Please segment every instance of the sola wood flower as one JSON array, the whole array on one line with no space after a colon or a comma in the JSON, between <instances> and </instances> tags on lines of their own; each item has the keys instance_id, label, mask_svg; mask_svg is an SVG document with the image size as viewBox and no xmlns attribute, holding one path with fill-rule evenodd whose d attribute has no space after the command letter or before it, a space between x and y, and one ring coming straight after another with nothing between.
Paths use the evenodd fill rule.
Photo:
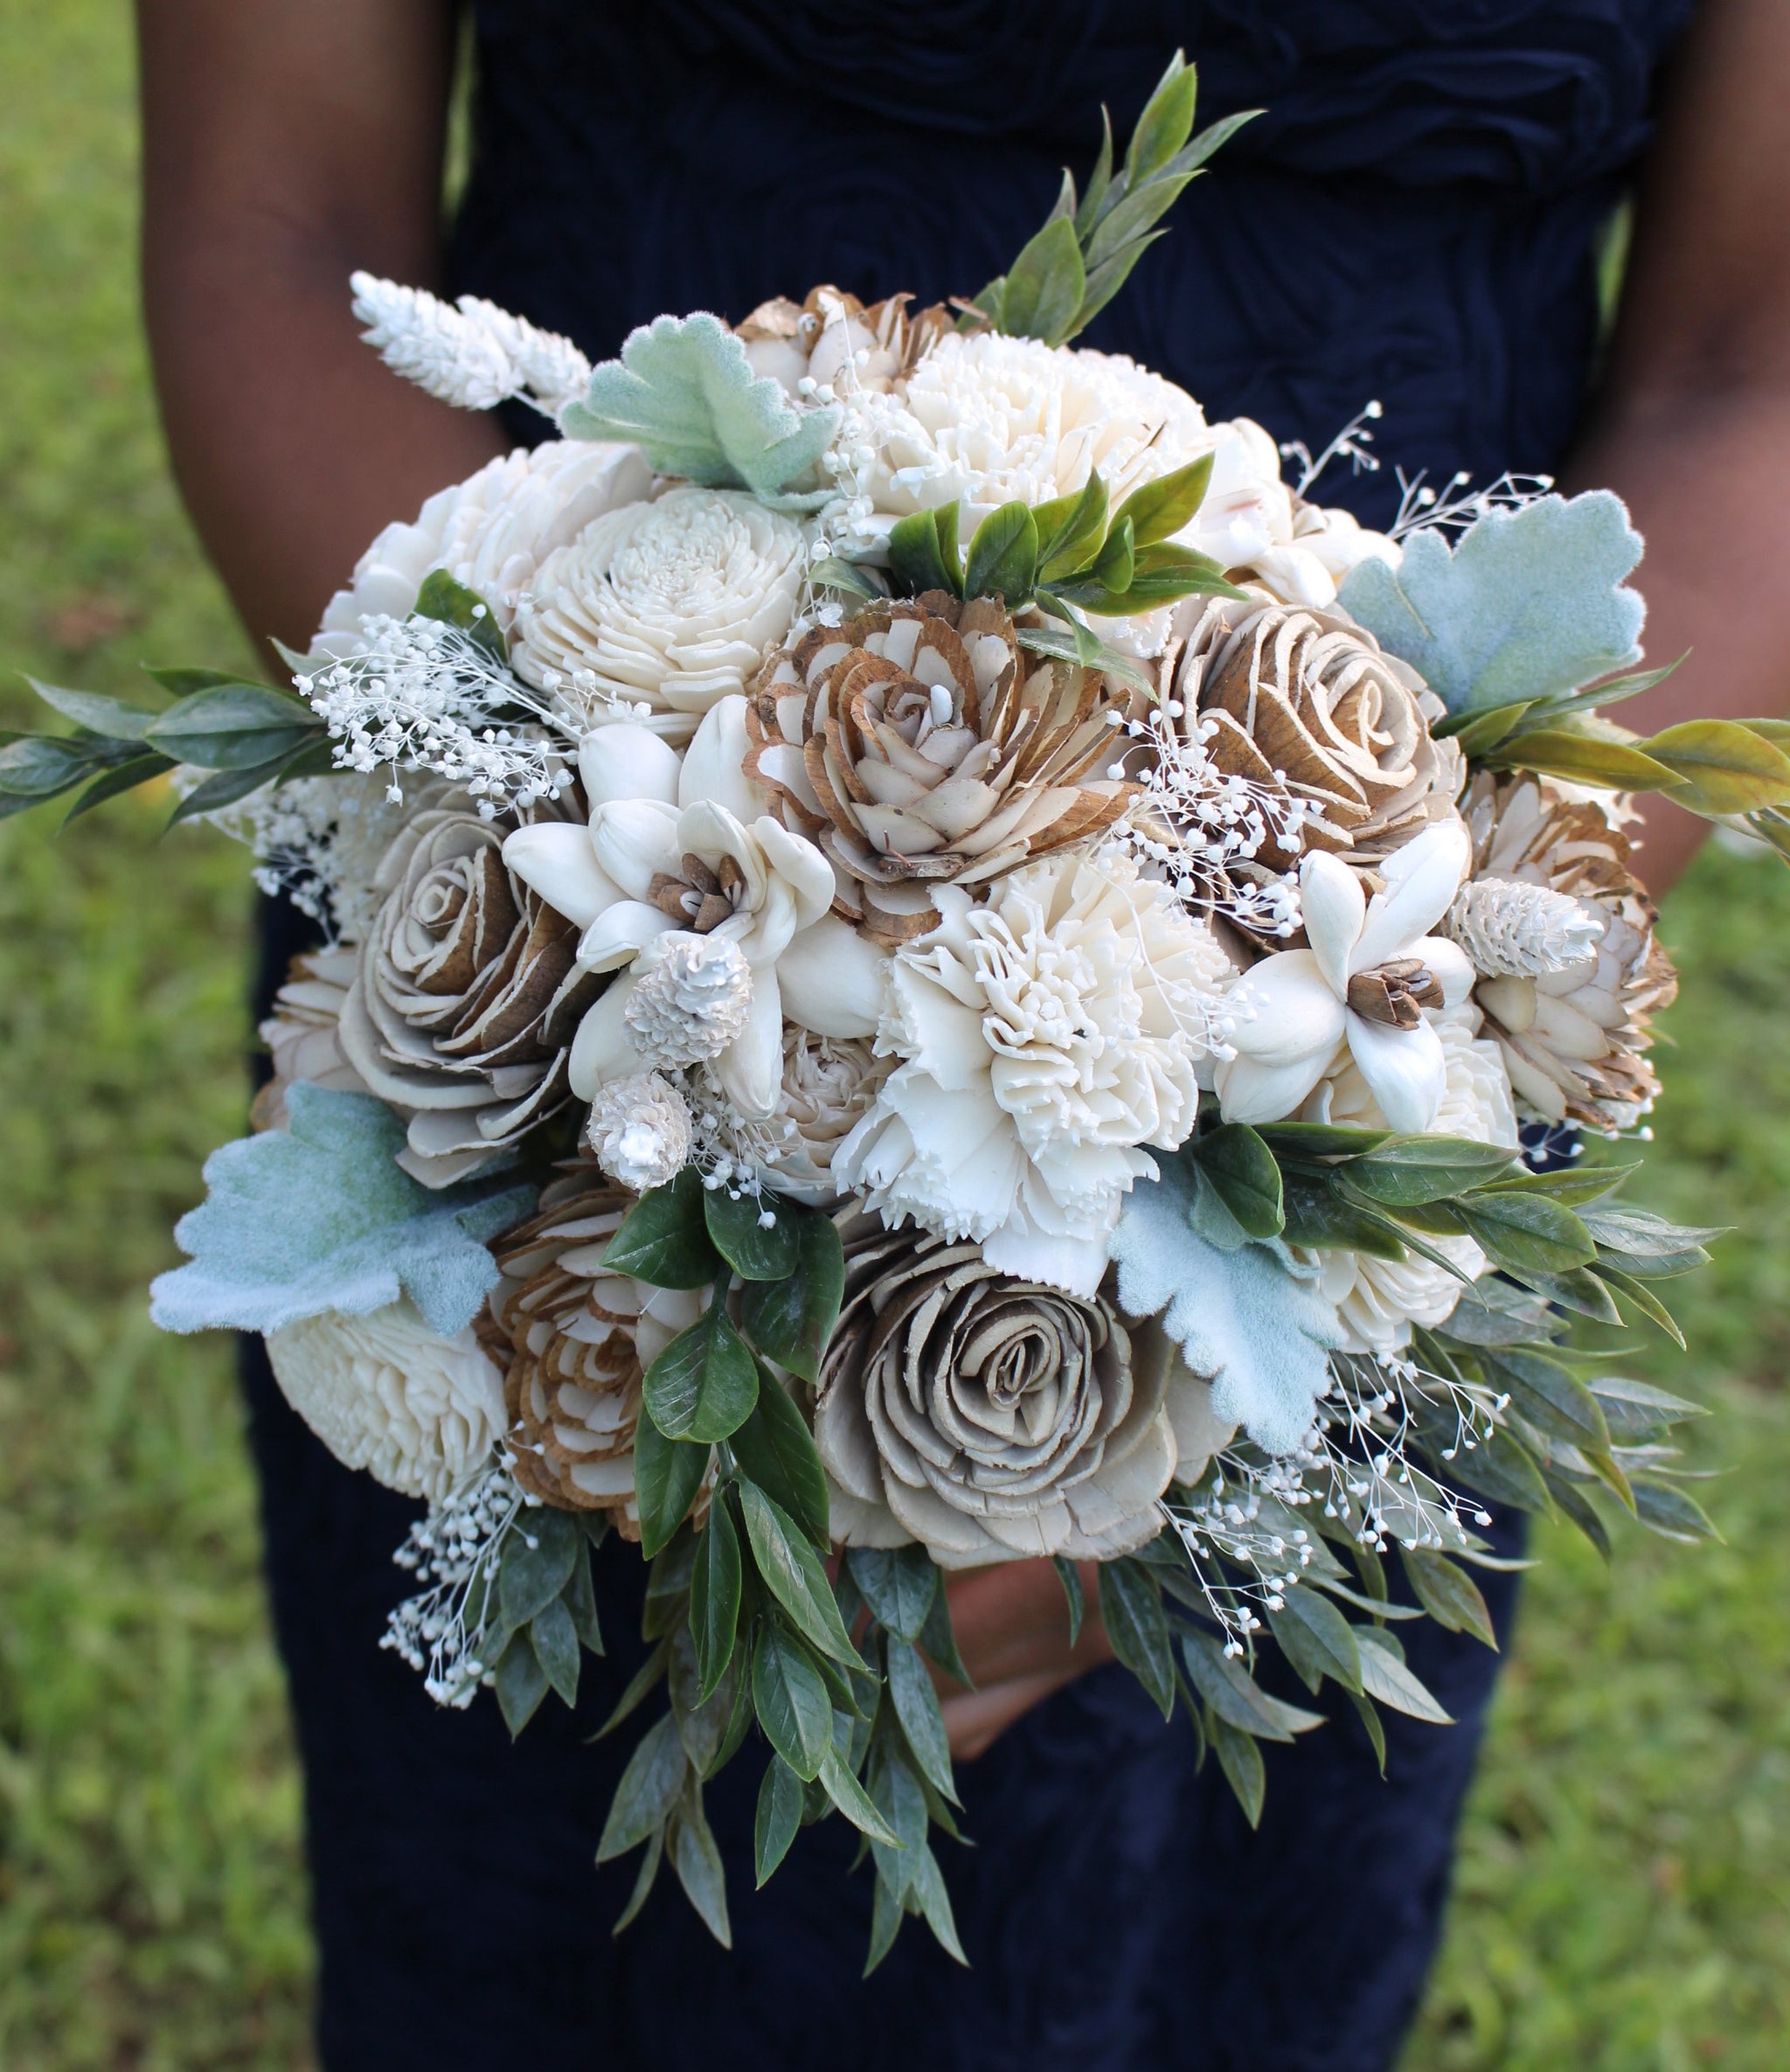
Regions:
<instances>
[{"instance_id":1,"label":"sola wood flower","mask_svg":"<svg viewBox=\"0 0 1790 2072\"><path fill-rule=\"evenodd\" d=\"M614 1081L600 1092L587 1125L587 1140L602 1170L620 1185L639 1193L670 1182L688 1160L692 1140L690 1112L679 1091L654 1072Z\"/></svg>"},{"instance_id":2,"label":"sola wood flower","mask_svg":"<svg viewBox=\"0 0 1790 2072\"><path fill-rule=\"evenodd\" d=\"M1342 1349L1362 1353L1395 1351L1409 1344L1413 1325L1433 1328L1451 1316L1463 1292L1460 1278L1415 1253L1398 1262L1340 1248L1297 1252L1316 1273L1316 1290L1336 1306L1343 1333ZM1517 1149L1519 1134L1510 1085L1497 1043L1478 1035L1481 1014L1469 1001L1430 1018L1443 1049L1445 1077L1441 1098L1431 1127L1439 1134ZM1316 1089L1300 1112L1301 1120L1366 1128L1386 1128L1388 1119L1352 1057ZM1486 1257L1471 1238L1433 1234L1426 1241L1471 1279L1486 1271Z\"/></svg>"},{"instance_id":3,"label":"sola wood flower","mask_svg":"<svg viewBox=\"0 0 1790 2072\"><path fill-rule=\"evenodd\" d=\"M1276 1121L1295 1111L1329 1072L1343 1042L1391 1127L1402 1131L1429 1130L1445 1092L1446 1060L1440 1039L1423 1012L1463 1002L1472 987L1473 970L1457 946L1429 933L1450 907L1469 860L1468 838L1459 819L1431 826L1385 861L1385 888L1369 900L1356 873L1328 853L1311 854L1301 867L1300 885L1308 948L1281 951L1256 964L1232 989L1240 1018L1231 1036L1235 1053L1217 1066L1215 1085L1226 1119L1245 1123Z\"/></svg>"},{"instance_id":4,"label":"sola wood flower","mask_svg":"<svg viewBox=\"0 0 1790 2072\"><path fill-rule=\"evenodd\" d=\"M889 1059L877 1057L868 1041L819 1036L791 1025L785 1029L781 1096L775 1118L768 1127L775 1140L775 1151L765 1161L767 1179L776 1190L812 1206L831 1202L841 1191L831 1168L838 1147L869 1109L892 1067Z\"/></svg>"},{"instance_id":5,"label":"sola wood flower","mask_svg":"<svg viewBox=\"0 0 1790 2072\"><path fill-rule=\"evenodd\" d=\"M1571 797L1553 784L1530 775L1501 781L1485 774L1476 779L1464 806L1474 839L1476 875L1567 894L1596 926L1582 958L1531 976L1512 973L1481 978L1476 992L1519 1096L1543 1118L1609 1130L1632 1127L1655 1098L1659 1085L1643 1055L1652 1040L1651 1016L1676 996L1676 974L1655 934L1655 910L1630 873L1628 840L1598 802Z\"/></svg>"},{"instance_id":6,"label":"sola wood flower","mask_svg":"<svg viewBox=\"0 0 1790 2072\"><path fill-rule=\"evenodd\" d=\"M905 375L932 345L955 329L955 312L940 303L912 312L911 295L899 294L868 307L850 294L824 284L813 289L801 304L780 296L760 305L735 327L755 374L777 379L793 399L803 394L802 382L812 382L815 391L885 393L898 378ZM817 396L822 403L834 400L830 393Z\"/></svg>"},{"instance_id":7,"label":"sola wood flower","mask_svg":"<svg viewBox=\"0 0 1790 2072\"><path fill-rule=\"evenodd\" d=\"M409 1118L408 1142L399 1163L427 1185L443 1185L478 1169L561 1106L567 1096L570 1047L581 1017L602 988L602 978L575 963L576 930L504 866L503 831L469 813L433 810L415 815L387 851L374 883L382 902L340 1011L337 1035L343 1055L366 1087Z\"/></svg>"},{"instance_id":8,"label":"sola wood flower","mask_svg":"<svg viewBox=\"0 0 1790 2072\"><path fill-rule=\"evenodd\" d=\"M644 1370L678 1332L697 1320L703 1304L697 1292L657 1290L603 1268L602 1255L636 1197L621 1188L590 1185L588 1173L556 1180L543 1194L540 1212L493 1247L503 1276L477 1327L482 1341L503 1371L503 1392L509 1413L507 1443L523 1487L559 1507L607 1512L625 1539L639 1539L633 1457Z\"/></svg>"},{"instance_id":9,"label":"sola wood flower","mask_svg":"<svg viewBox=\"0 0 1790 2072\"><path fill-rule=\"evenodd\" d=\"M1453 817L1465 769L1457 747L1432 738L1428 722L1444 711L1407 665L1382 652L1371 636L1341 615L1221 600L1204 610L1176 667L1173 680L1186 732L1202 736L1217 768L1306 803L1302 846L1370 860L1396 849L1427 824ZM1301 851L1272 837L1255 861L1276 872L1293 868Z\"/></svg>"},{"instance_id":10,"label":"sola wood flower","mask_svg":"<svg viewBox=\"0 0 1790 2072\"><path fill-rule=\"evenodd\" d=\"M805 560L801 529L744 492L689 487L610 512L545 560L517 607L512 664L526 682L594 706L600 693L649 704L663 730L687 740L698 718L725 695L740 693L769 645L785 637L794 615Z\"/></svg>"},{"instance_id":11,"label":"sola wood flower","mask_svg":"<svg viewBox=\"0 0 1790 2072\"><path fill-rule=\"evenodd\" d=\"M288 1325L267 1334L268 1358L283 1395L337 1459L392 1489L437 1502L489 1461L507 1422L500 1377L469 1326L448 1337L432 1329L406 1300L361 1315L329 1311Z\"/></svg>"},{"instance_id":12,"label":"sola wood flower","mask_svg":"<svg viewBox=\"0 0 1790 2072\"><path fill-rule=\"evenodd\" d=\"M954 886L934 892L942 919L933 932L895 956L878 1049L902 1060L832 1161L835 1177L894 1223L910 1217L933 1233L982 1241L991 1265L1089 1297L1099 1283L1124 1191L1155 1167L1142 1146L1174 1149L1192 1131L1197 1099L1195 1064L1210 1053L1216 1002L1233 968L1205 924L1188 918L1166 887L1142 878L1129 857L1110 851L1095 857L1051 857L997 880L983 907Z\"/></svg>"},{"instance_id":13,"label":"sola wood flower","mask_svg":"<svg viewBox=\"0 0 1790 2072\"><path fill-rule=\"evenodd\" d=\"M931 884L981 882L1111 825L1137 790L1103 775L1114 750L1106 713L1118 702L1100 673L1026 656L998 599L960 602L938 592L916 601L875 606L837 629L817 627L765 667L747 709L748 773L774 794L786 821L818 843L839 873L838 909L891 947L933 926Z\"/></svg>"},{"instance_id":14,"label":"sola wood flower","mask_svg":"<svg viewBox=\"0 0 1790 2072\"><path fill-rule=\"evenodd\" d=\"M869 1035L876 1026L882 973L875 953L839 924L843 956L789 957L794 943L828 914L834 884L832 869L813 844L755 809L753 796L732 752L740 720L740 701L734 699L709 714L683 760L647 728L621 723L592 730L579 751L592 813L588 828L538 824L511 835L503 852L511 868L582 932L576 953L581 968L619 973L578 1031L570 1060L571 1084L582 1098L648 1067L705 1062L743 1116L764 1120L777 1106L785 1005L800 1016L811 997L822 1024L841 1035ZM787 1003L778 966L787 956L793 980Z\"/></svg>"},{"instance_id":15,"label":"sola wood flower","mask_svg":"<svg viewBox=\"0 0 1790 2072\"><path fill-rule=\"evenodd\" d=\"M1104 1297L1079 1298L1008 1276L973 1244L887 1230L873 1217L857 1216L847 1228L847 1300L822 1367L814 1429L823 1462L845 1502L836 1506L848 1541L886 1546L917 1538L947 1568L1049 1554L1102 1560L1134 1550L1161 1529L1155 1505L1176 1467L1176 1446L1166 1404L1167 1367L1161 1360L1139 1372L1126 1328Z\"/></svg>"}]
</instances>

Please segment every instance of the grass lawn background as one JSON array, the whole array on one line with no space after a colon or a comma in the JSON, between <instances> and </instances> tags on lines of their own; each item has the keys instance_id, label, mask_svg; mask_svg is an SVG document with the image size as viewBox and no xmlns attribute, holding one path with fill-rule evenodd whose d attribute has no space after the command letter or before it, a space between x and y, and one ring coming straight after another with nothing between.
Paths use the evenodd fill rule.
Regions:
<instances>
[{"instance_id":1,"label":"grass lawn background","mask_svg":"<svg viewBox=\"0 0 1790 2072\"><path fill-rule=\"evenodd\" d=\"M168 1228L194 1197L204 1153L241 1128L246 873L240 853L201 833L156 839L163 808L116 806L52 841L51 813L0 824L0 2072L305 2068L309 1980L295 1774L257 1576L253 1503L225 1344L161 1338L146 1322L143 1283L174 1256ZM1680 1306L1697 1356L1689 1369L1649 1354L1644 1371L1718 1408L1696 1442L1726 1546L1682 1551L1629 1533L1613 1574L1565 1530L1547 1529L1466 1833L1448 1939L1406 2072L1765 2072L1790 2062L1789 1416L1780 1380L1790 1328L1790 872L1710 849L1669 906L1664 924L1689 996L1669 1018L1659 1137L1640 1198L1696 1222L1746 1224ZM246 650L180 515L155 427L135 307L132 88L126 10L101 0L0 0L0 660L86 689L128 691L141 658L227 664ZM24 724L30 700L12 678L0 691L0 724Z\"/></svg>"}]
</instances>

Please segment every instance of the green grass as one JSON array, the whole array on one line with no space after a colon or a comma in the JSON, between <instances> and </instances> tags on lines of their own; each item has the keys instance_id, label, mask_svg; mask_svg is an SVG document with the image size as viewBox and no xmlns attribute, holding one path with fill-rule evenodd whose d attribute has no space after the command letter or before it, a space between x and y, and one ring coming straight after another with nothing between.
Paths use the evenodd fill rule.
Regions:
<instances>
[{"instance_id":1,"label":"green grass","mask_svg":"<svg viewBox=\"0 0 1790 2072\"><path fill-rule=\"evenodd\" d=\"M47 814L0 828L0 2072L86 2072L87 2068L294 2072L305 2065L309 1972L295 1771L256 1575L253 1501L225 1345L159 1338L145 1320L143 1283L175 1255L168 1234L207 1148L240 1128L245 875L241 856L212 838L155 835L161 813L150 803L111 810L53 841ZM1697 1221L1745 1223L1700 1283L1679 1286L1696 1360L1648 1371L1720 1406L1697 1443L1725 1547L1683 1551L1630 1533L1612 1574L1566 1533L1548 1530L1469 1821L1450 1932L1406 2072L1762 2072L1790 2062L1790 1713L1783 1671L1790 1620L1790 1408L1780 1386L1790 1305L1790 873L1711 851L1669 907L1666 928L1688 978L1644 1199ZM229 661L246 649L180 516L156 434L133 299L132 104L123 10L107 0L0 0L0 657L96 690L128 687L140 658ZM5 689L0 723L18 723L28 701Z\"/></svg>"}]
</instances>

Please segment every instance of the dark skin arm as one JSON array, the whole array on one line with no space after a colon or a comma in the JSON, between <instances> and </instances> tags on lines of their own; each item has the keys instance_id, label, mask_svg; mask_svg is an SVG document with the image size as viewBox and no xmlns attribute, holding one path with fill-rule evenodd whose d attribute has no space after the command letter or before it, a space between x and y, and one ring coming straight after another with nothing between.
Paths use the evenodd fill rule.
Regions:
<instances>
[{"instance_id":1,"label":"dark skin arm","mask_svg":"<svg viewBox=\"0 0 1790 2072\"><path fill-rule=\"evenodd\" d=\"M442 406L388 372L357 339L346 282L355 267L426 287L440 268L441 156L452 59L452 11L438 0L138 0L145 128L144 296L170 447L193 519L251 631L301 644L372 534L504 448L494 421ZM1775 0L1706 0L1684 54L1648 177L1610 372L1569 486L1612 485L1627 498L1648 541L1648 649L1655 659L1696 650L1677 678L1618 715L1642 727L1700 713L1771 713L1783 709L1790 587L1777 572L1790 542L1790 247L1789 12ZM1026 1562L977 1572L951 1586L961 1647L980 1687L945 1704L955 1751L973 1757L1033 1704L1112 1652L1095 1616L1071 1652L1061 1586L1050 1563ZM1661 890L1688 859L1703 826L1657 803L1649 812L1648 875Z\"/></svg>"}]
</instances>

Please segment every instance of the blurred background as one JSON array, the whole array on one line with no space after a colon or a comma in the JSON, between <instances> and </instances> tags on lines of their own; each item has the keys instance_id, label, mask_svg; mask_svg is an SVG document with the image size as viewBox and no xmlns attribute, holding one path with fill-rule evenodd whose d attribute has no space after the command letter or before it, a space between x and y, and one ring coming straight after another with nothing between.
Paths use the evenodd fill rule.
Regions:
<instances>
[{"instance_id":1,"label":"blurred background","mask_svg":"<svg viewBox=\"0 0 1790 2072\"><path fill-rule=\"evenodd\" d=\"M0 2072L214 2072L309 2068L309 1950L297 1780L258 1576L254 1500L226 1341L163 1338L147 1322L145 1283L175 1256L169 1228L197 1196L205 1153L245 1127L246 859L220 838L185 829L161 840L167 801L133 797L56 837L56 806L0 824ZM1693 1223L1738 1225L1710 1272L1671 1291L1694 1349L1688 1364L1649 1345L1636 1370L1717 1410L1694 1441L1724 1545L1681 1548L1627 1531L1612 1571L1568 1527L1545 1527L1464 1840L1447 1940L1406 2072L1776 2072L1790 2061L1790 870L1710 845L1662 918L1687 996L1665 1019L1658 1135L1637 1199ZM135 118L128 11L118 0L0 0L0 726L38 724L16 672L130 696L141 659L247 666L248 646L198 552L166 471L139 333L135 283Z\"/></svg>"}]
</instances>

